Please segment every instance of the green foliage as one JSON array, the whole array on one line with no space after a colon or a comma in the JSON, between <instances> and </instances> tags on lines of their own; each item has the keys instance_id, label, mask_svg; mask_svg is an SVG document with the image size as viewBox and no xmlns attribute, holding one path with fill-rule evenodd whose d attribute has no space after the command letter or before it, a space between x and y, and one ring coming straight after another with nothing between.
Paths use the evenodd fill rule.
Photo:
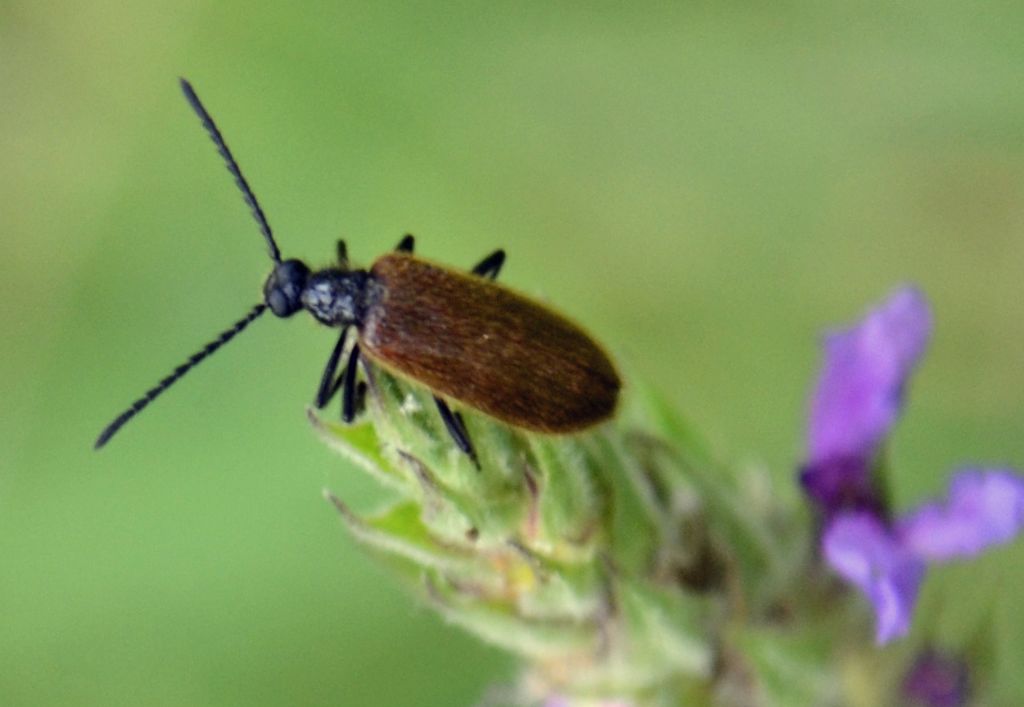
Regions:
<instances>
[{"instance_id":1,"label":"green foliage","mask_svg":"<svg viewBox=\"0 0 1024 707\"><path fill-rule=\"evenodd\" d=\"M653 402L582 434L552 437L517 431L466 409L462 412L481 459L479 470L451 442L437 416L429 392L375 368L369 373L366 417L352 427L310 416L321 437L393 492L393 499L373 514L359 515L333 494L328 494L352 536L376 550L409 579L422 598L452 623L522 658L527 669L518 698L525 704L552 694L575 700L627 699L633 704L675 704L682 693L751 693L752 687L721 681L714 671L735 623L764 620L794 563L785 551L803 547L799 539L772 531L771 520L782 517L782 509L772 504L759 508L740 477L712 461L692 431ZM764 684L753 691L776 692L778 660L762 660L756 633L746 633L734 645L750 655L750 670L765 674ZM804 695L823 694L814 679L790 689Z\"/></svg>"}]
</instances>

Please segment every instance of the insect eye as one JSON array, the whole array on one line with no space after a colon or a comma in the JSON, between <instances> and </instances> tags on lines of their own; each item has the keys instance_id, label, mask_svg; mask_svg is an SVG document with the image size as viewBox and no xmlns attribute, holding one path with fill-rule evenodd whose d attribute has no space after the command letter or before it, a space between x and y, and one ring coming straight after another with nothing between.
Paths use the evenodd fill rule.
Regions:
<instances>
[{"instance_id":1,"label":"insect eye","mask_svg":"<svg viewBox=\"0 0 1024 707\"><path fill-rule=\"evenodd\" d=\"M273 313L279 317L289 317L301 309L301 293L305 286L310 270L299 260L288 260L278 264L269 277L264 287L264 295L266 303Z\"/></svg>"},{"instance_id":2,"label":"insect eye","mask_svg":"<svg viewBox=\"0 0 1024 707\"><path fill-rule=\"evenodd\" d=\"M274 314L279 317L287 317L296 312L300 308L295 306L295 302L289 298L283 288L276 288L267 293L266 300L269 307Z\"/></svg>"}]
</instances>

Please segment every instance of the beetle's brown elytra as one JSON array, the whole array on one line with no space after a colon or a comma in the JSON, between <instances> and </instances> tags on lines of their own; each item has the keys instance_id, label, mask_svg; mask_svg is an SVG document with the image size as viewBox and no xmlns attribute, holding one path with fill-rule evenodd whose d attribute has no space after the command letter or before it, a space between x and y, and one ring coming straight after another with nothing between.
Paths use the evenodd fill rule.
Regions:
<instances>
[{"instance_id":1,"label":"beetle's brown elytra","mask_svg":"<svg viewBox=\"0 0 1024 707\"><path fill-rule=\"evenodd\" d=\"M393 253L378 258L368 270L351 268L343 240L337 243L337 265L314 271L298 259L283 260L263 211L217 127L189 83L181 79L182 90L222 156L262 232L275 265L264 285L264 301L139 398L104 429L94 445L100 449L118 430L180 378L268 310L285 319L304 309L322 324L342 329L322 375L314 401L321 409L341 390L343 420L350 423L355 417L359 357L431 389L441 417L457 446L479 467L475 450L461 415L451 410L447 401L469 407L515 427L551 434L578 432L609 418L614 412L621 384L613 364L598 344L572 321L527 297L494 282L506 256L502 250L494 251L467 274L411 255L415 240L406 235ZM348 331L355 330L356 342L347 347ZM348 361L341 368L341 357L348 347Z\"/></svg>"},{"instance_id":2,"label":"beetle's brown elytra","mask_svg":"<svg viewBox=\"0 0 1024 707\"><path fill-rule=\"evenodd\" d=\"M462 403L518 428L547 433L566 433L581 430L613 415L621 382L611 362L598 345L574 323L517 292L474 275L461 273L400 252L380 257L370 269L370 275L381 287L380 300L369 306L359 332L360 347L374 362L423 384L437 394Z\"/></svg>"}]
</instances>

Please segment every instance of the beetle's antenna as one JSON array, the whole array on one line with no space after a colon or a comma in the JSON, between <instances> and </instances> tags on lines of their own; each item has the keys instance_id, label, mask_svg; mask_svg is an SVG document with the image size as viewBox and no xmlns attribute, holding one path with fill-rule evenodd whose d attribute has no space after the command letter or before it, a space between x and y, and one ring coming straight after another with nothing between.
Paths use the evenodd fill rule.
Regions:
<instances>
[{"instance_id":1,"label":"beetle's antenna","mask_svg":"<svg viewBox=\"0 0 1024 707\"><path fill-rule=\"evenodd\" d=\"M267 242L272 259L277 263L281 262L280 252L272 234L270 226L255 196L215 123L201 102L190 83L182 77L179 81L186 98L206 129L220 154L225 161L227 168L234 178L261 231Z\"/></svg>"},{"instance_id":2,"label":"beetle's antenna","mask_svg":"<svg viewBox=\"0 0 1024 707\"><path fill-rule=\"evenodd\" d=\"M118 430L146 407L162 393L189 371L242 331L265 311L267 304L259 303L247 315L204 347L175 369L113 420L101 433L95 442L94 449L102 448Z\"/></svg>"}]
</instances>

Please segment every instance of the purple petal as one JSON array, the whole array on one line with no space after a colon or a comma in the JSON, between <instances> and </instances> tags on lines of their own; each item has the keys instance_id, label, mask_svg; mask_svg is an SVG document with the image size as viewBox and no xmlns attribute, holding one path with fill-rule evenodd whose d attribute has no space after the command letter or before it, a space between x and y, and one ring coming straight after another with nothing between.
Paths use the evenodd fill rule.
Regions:
<instances>
[{"instance_id":1,"label":"purple petal","mask_svg":"<svg viewBox=\"0 0 1024 707\"><path fill-rule=\"evenodd\" d=\"M866 460L847 457L834 457L828 461L806 466L800 471L799 480L805 492L823 514L827 523L837 512L868 511L879 517L885 516L885 506L871 476Z\"/></svg>"},{"instance_id":2,"label":"purple petal","mask_svg":"<svg viewBox=\"0 0 1024 707\"><path fill-rule=\"evenodd\" d=\"M967 663L954 657L929 649L920 655L906 675L903 685L904 694L916 705L927 707L962 707L967 704L970 694L970 684Z\"/></svg>"},{"instance_id":3,"label":"purple petal","mask_svg":"<svg viewBox=\"0 0 1024 707\"><path fill-rule=\"evenodd\" d=\"M880 645L902 636L908 631L915 601L925 570L925 564L900 544L877 518L869 513L847 513L836 517L826 530L822 539L823 553L828 564L840 575L860 589L873 605L876 616L876 640Z\"/></svg>"},{"instance_id":4,"label":"purple petal","mask_svg":"<svg viewBox=\"0 0 1024 707\"><path fill-rule=\"evenodd\" d=\"M808 439L808 466L816 466L835 458L860 459L867 464L895 421L900 411L905 383L927 344L931 327L930 309L921 291L909 286L897 290L853 327L828 334L824 343L825 363L812 399Z\"/></svg>"},{"instance_id":5,"label":"purple petal","mask_svg":"<svg viewBox=\"0 0 1024 707\"><path fill-rule=\"evenodd\" d=\"M951 482L948 501L928 503L901 519L897 530L901 543L921 557L933 562L973 556L990 546L1010 541L1019 534L1024 526L1024 478L1008 470L970 470L957 473Z\"/></svg>"}]
</instances>

